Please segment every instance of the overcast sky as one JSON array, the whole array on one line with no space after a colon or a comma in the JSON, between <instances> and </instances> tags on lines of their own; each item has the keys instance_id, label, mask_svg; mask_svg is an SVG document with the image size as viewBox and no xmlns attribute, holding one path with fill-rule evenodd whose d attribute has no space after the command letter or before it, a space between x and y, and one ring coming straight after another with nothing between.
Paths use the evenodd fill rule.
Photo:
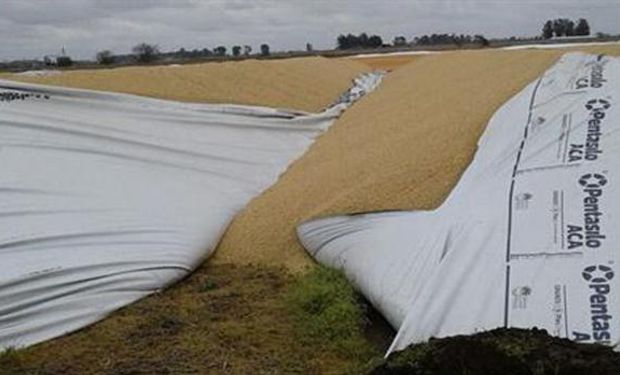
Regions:
<instances>
[{"instance_id":1,"label":"overcast sky","mask_svg":"<svg viewBox=\"0 0 620 375\"><path fill-rule=\"evenodd\" d=\"M142 42L158 44L162 50L175 50L181 47L188 49L249 44L256 50L261 43L269 43L273 50L303 49L308 41L316 48L333 48L337 34L366 32L381 35L387 42L397 35L403 35L408 38L425 33L480 33L489 37L537 35L546 19L561 17L575 19L583 16L589 20L594 32L620 33L620 0L355 0L0 0L0 60L23 58L40 58L46 54L58 54L63 46L69 55L78 58L93 58L96 52L107 48L117 53L128 53L133 45Z\"/></svg>"}]
</instances>

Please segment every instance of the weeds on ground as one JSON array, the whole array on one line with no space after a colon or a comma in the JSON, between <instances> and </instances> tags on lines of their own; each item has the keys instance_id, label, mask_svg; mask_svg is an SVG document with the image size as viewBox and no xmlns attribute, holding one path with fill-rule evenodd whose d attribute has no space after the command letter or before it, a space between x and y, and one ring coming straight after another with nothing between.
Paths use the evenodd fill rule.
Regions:
<instances>
[{"instance_id":1,"label":"weeds on ground","mask_svg":"<svg viewBox=\"0 0 620 375\"><path fill-rule=\"evenodd\" d=\"M368 322L366 316L366 306L341 272L333 269L322 267L316 267L307 273L297 278L290 286L286 298L287 305L295 327L298 340L306 345L322 348L333 351L339 355L355 362L362 366L372 361L380 355L377 349L373 347L364 335L364 328Z\"/></svg>"},{"instance_id":2,"label":"weeds on ground","mask_svg":"<svg viewBox=\"0 0 620 375\"><path fill-rule=\"evenodd\" d=\"M17 351L9 350L0 355L0 374L54 375L59 374L78 375L157 374L363 374L370 359L381 355L373 350L376 343L366 337L366 315L364 305L342 275L332 270L316 269L303 276L293 276L278 268L224 264L207 266L164 293L155 294L117 312L107 319L66 336Z\"/></svg>"},{"instance_id":3,"label":"weeds on ground","mask_svg":"<svg viewBox=\"0 0 620 375\"><path fill-rule=\"evenodd\" d=\"M16 359L17 353L18 353L16 349L12 347L8 348L0 351L0 361L4 362L9 361L13 361L11 360Z\"/></svg>"},{"instance_id":4,"label":"weeds on ground","mask_svg":"<svg viewBox=\"0 0 620 375\"><path fill-rule=\"evenodd\" d=\"M13 369L22 368L23 362L22 353L15 348L10 347L4 350L0 350L0 374L9 373L8 371L13 372Z\"/></svg>"}]
</instances>

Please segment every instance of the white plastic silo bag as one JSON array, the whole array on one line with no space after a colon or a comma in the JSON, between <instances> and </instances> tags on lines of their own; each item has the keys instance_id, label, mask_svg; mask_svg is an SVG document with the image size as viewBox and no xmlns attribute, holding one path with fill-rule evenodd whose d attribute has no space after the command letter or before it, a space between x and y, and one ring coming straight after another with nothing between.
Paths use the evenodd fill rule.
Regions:
<instances>
[{"instance_id":1,"label":"white plastic silo bag","mask_svg":"<svg viewBox=\"0 0 620 375\"><path fill-rule=\"evenodd\" d=\"M620 161L620 58L580 54L567 54L539 78L500 108L490 121L473 160L444 204L436 210L427 212L393 212L335 217L310 221L299 226L298 233L302 243L319 262L344 270L354 284L398 331L390 351L433 337L466 334L501 327L543 328L553 335L583 342L617 345L620 341Z\"/></svg>"}]
</instances>

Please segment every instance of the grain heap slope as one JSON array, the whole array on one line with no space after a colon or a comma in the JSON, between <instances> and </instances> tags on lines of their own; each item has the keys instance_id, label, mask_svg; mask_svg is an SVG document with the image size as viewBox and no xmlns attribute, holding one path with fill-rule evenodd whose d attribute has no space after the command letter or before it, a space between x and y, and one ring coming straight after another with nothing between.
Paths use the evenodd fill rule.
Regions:
<instances>
[{"instance_id":1,"label":"grain heap slope","mask_svg":"<svg viewBox=\"0 0 620 375\"><path fill-rule=\"evenodd\" d=\"M476 51L449 52L419 58L388 75L379 88L347 111L326 134L319 138L306 154L292 166L276 185L250 203L229 228L218 249L213 262L241 261L283 265L293 270L301 269L311 263L295 237L295 226L306 219L331 214L396 209L430 209L438 206L448 194L473 156L478 139L490 117L501 105L555 62L567 50L525 50L517 51L484 50ZM580 48L591 53L620 54L620 46Z\"/></svg>"},{"instance_id":2,"label":"grain heap slope","mask_svg":"<svg viewBox=\"0 0 620 375\"><path fill-rule=\"evenodd\" d=\"M359 74L371 70L367 66L359 62L343 59L330 59L318 57L276 60L247 60L236 62L226 62L183 65L155 66L141 66L110 69L64 71L60 74L48 75L9 75L2 78L34 83L125 93L190 102L227 103L265 106L317 112L330 104L351 86L351 80Z\"/></svg>"}]
</instances>

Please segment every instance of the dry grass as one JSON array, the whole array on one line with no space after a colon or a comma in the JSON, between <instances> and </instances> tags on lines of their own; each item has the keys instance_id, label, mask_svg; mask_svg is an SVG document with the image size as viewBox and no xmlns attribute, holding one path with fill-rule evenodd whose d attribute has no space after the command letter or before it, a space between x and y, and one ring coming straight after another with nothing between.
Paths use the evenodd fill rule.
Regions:
<instances>
[{"instance_id":1,"label":"dry grass","mask_svg":"<svg viewBox=\"0 0 620 375\"><path fill-rule=\"evenodd\" d=\"M3 78L35 83L126 93L175 100L193 102L228 103L271 106L317 112L338 98L341 93L350 87L352 79L362 72L370 70L367 66L355 61L343 59L329 59L317 57L280 60L246 60L238 62L209 63L177 66L128 67L112 69L66 71L59 75L37 77L18 75L8 75Z\"/></svg>"},{"instance_id":2,"label":"dry grass","mask_svg":"<svg viewBox=\"0 0 620 375\"><path fill-rule=\"evenodd\" d=\"M204 267L182 283L162 294L149 297L118 312L106 320L73 334L23 350L0 355L0 375L19 375L159 374L318 374L351 372L356 373L374 356L379 355L380 350L370 347L358 331L358 324L344 319L356 313L352 294L344 279L338 279L340 284L327 285L326 293L320 294L320 298L332 298L323 306L330 311L333 324L341 329L330 334L342 334L342 328L355 331L335 341L355 347L357 351L335 349L333 344L322 340L333 328L318 325L311 313L303 315L311 324L326 329L318 333L299 330L298 325L307 326L309 322L299 322L300 317L291 312L291 293L303 302L317 298L317 294L307 293L308 283L314 280L294 279L281 269L270 267L238 266L229 264ZM344 308L350 315L335 315L333 310L340 312Z\"/></svg>"},{"instance_id":3,"label":"dry grass","mask_svg":"<svg viewBox=\"0 0 620 375\"><path fill-rule=\"evenodd\" d=\"M276 185L250 203L228 229L212 261L218 262L243 261L285 266L293 270L300 269L311 262L295 238L295 226L306 219L324 215L388 209L428 209L438 206L450 191L475 152L477 141L490 117L498 107L549 67L564 51L552 50L497 51L475 51L449 52L419 58L390 74L376 92L366 97L347 111L339 121L311 147L304 157L292 165ZM620 47L597 47L589 51L620 55Z\"/></svg>"}]
</instances>

